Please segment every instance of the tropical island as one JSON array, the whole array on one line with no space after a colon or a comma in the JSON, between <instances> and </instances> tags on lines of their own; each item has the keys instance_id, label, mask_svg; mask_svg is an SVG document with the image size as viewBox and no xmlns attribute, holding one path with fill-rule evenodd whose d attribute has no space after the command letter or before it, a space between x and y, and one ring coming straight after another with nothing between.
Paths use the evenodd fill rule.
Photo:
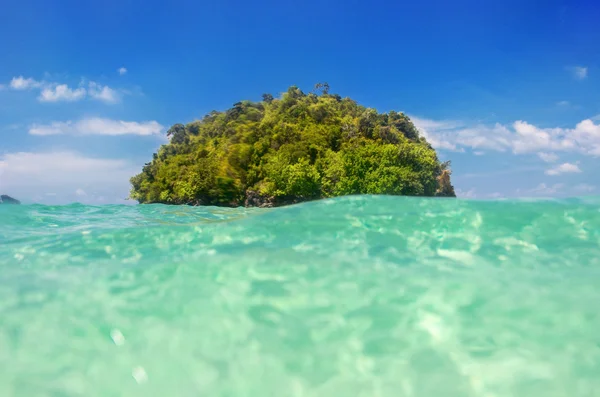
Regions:
<instances>
[{"instance_id":1,"label":"tropical island","mask_svg":"<svg viewBox=\"0 0 600 397\"><path fill-rule=\"evenodd\" d=\"M224 112L212 111L202 119L185 125L176 123L166 132L171 142L161 146L150 162L145 164L141 173L131 178L131 198L141 203L185 204L194 205L273 207L317 199L356 194L369 194L456 197L450 179L449 162L440 162L435 151L405 114L393 111L382 113L360 105L352 99L329 93L328 83L319 83L308 95L293 85L279 99L264 93L260 102L242 101L234 104L232 108Z\"/></svg>"},{"instance_id":2,"label":"tropical island","mask_svg":"<svg viewBox=\"0 0 600 397\"><path fill-rule=\"evenodd\" d=\"M1 196L0 194L0 204L21 204L20 201L7 195L2 194Z\"/></svg>"}]
</instances>

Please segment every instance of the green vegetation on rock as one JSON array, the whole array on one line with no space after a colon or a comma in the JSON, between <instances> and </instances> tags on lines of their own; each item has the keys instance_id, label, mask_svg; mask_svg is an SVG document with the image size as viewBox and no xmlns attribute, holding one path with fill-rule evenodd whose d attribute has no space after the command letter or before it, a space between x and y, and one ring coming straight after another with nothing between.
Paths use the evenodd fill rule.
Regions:
<instances>
[{"instance_id":1,"label":"green vegetation on rock","mask_svg":"<svg viewBox=\"0 0 600 397\"><path fill-rule=\"evenodd\" d=\"M227 206L275 206L322 198L354 194L376 194L430 196L455 196L450 180L448 164L439 161L435 151L404 114L392 111L382 114L359 105L353 100L329 93L329 86L325 83L316 85L316 91L306 94L293 85L278 99L265 93L261 102L241 101L225 112L213 111L202 119L185 125L175 124L167 132L171 143L162 146L140 173L131 179L131 197L141 203L156 203Z\"/></svg>"}]
</instances>

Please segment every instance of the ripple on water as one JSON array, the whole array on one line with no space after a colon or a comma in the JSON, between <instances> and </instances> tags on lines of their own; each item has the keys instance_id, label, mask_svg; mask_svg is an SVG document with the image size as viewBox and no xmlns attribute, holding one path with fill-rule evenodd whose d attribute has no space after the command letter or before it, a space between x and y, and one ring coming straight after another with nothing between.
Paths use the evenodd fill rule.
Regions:
<instances>
[{"instance_id":1,"label":"ripple on water","mask_svg":"<svg viewBox=\"0 0 600 397\"><path fill-rule=\"evenodd\" d=\"M544 201L474 201L358 196L313 202L279 209L244 209L149 206L23 206L0 209L0 368L0 395L66 395L377 396L595 396L600 388L600 346L598 342L600 289L600 200L594 198Z\"/></svg>"}]
</instances>

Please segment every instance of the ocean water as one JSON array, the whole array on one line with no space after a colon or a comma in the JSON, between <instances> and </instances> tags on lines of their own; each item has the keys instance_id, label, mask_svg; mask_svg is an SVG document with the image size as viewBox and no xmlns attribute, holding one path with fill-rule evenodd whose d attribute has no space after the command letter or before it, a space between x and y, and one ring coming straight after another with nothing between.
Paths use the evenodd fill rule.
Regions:
<instances>
[{"instance_id":1,"label":"ocean water","mask_svg":"<svg viewBox=\"0 0 600 397\"><path fill-rule=\"evenodd\" d=\"M155 205L133 206L0 206L0 396L424 396L600 396L600 199L492 201L355 196L274 209L235 209Z\"/></svg>"}]
</instances>

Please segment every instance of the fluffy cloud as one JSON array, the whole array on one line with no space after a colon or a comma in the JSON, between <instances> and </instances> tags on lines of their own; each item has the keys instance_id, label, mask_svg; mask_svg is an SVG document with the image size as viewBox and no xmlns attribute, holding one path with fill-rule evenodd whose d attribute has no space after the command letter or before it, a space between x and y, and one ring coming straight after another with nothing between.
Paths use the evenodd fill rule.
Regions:
<instances>
[{"instance_id":1,"label":"fluffy cloud","mask_svg":"<svg viewBox=\"0 0 600 397\"><path fill-rule=\"evenodd\" d=\"M120 101L120 97L119 93L115 90L107 86L103 86L94 82L89 82L88 93L91 98L99 100L108 103L116 103Z\"/></svg>"},{"instance_id":2,"label":"fluffy cloud","mask_svg":"<svg viewBox=\"0 0 600 397\"><path fill-rule=\"evenodd\" d=\"M25 78L22 76L14 77L11 81L9 85L11 89L18 90L25 90L35 88L39 88L43 86L43 82L37 81L31 78Z\"/></svg>"},{"instance_id":3,"label":"fluffy cloud","mask_svg":"<svg viewBox=\"0 0 600 397\"><path fill-rule=\"evenodd\" d=\"M123 91L116 90L107 86L91 81L86 84L82 83L74 89L65 84L61 84L52 82L40 81L30 78L26 78L19 76L12 79L8 87L14 90L22 90L39 89L40 93L37 99L41 102L58 102L62 101L69 102L79 101L87 97L96 100L111 104L119 102Z\"/></svg>"},{"instance_id":4,"label":"fluffy cloud","mask_svg":"<svg viewBox=\"0 0 600 397\"><path fill-rule=\"evenodd\" d=\"M584 80L588 75L588 69L587 67L579 66L575 66L573 67L569 67L568 69L571 73L574 78L578 80Z\"/></svg>"},{"instance_id":5,"label":"fluffy cloud","mask_svg":"<svg viewBox=\"0 0 600 397\"><path fill-rule=\"evenodd\" d=\"M123 202L128 195L129 189L129 178L139 172L140 166L125 160L88 157L78 153L67 151L63 152L21 152L0 154L0 191L23 200L52 203L63 203L77 201L92 203L98 202L100 197L104 197L111 202ZM48 196L49 192L57 194Z\"/></svg>"},{"instance_id":6,"label":"fluffy cloud","mask_svg":"<svg viewBox=\"0 0 600 397\"><path fill-rule=\"evenodd\" d=\"M539 152L538 154L537 152L538 157L543 161L549 163L555 162L557 161L559 157L555 154L553 153Z\"/></svg>"},{"instance_id":7,"label":"fluffy cloud","mask_svg":"<svg viewBox=\"0 0 600 397\"><path fill-rule=\"evenodd\" d=\"M124 135L137 135L142 136L159 135L164 129L162 125L155 121L136 122L130 121L114 120L102 118L87 118L74 122L70 121L62 122L56 121L46 125L35 124L29 127L29 134L42 136L53 135L107 135L111 136Z\"/></svg>"},{"instance_id":8,"label":"fluffy cloud","mask_svg":"<svg viewBox=\"0 0 600 397\"><path fill-rule=\"evenodd\" d=\"M41 102L51 102L66 101L68 102L77 101L84 98L86 94L86 90L83 88L72 89L65 84L61 84L59 85L51 86L43 89L40 94L38 98Z\"/></svg>"},{"instance_id":9,"label":"fluffy cloud","mask_svg":"<svg viewBox=\"0 0 600 397\"><path fill-rule=\"evenodd\" d=\"M424 119L416 117L410 117L415 125L426 138L435 148L462 152L466 148L477 150L485 150L506 151L510 146L509 137L511 132L504 126L497 123L493 126L477 125L469 126L459 121L439 121Z\"/></svg>"},{"instance_id":10,"label":"fluffy cloud","mask_svg":"<svg viewBox=\"0 0 600 397\"><path fill-rule=\"evenodd\" d=\"M516 135L511 142L513 153L529 153L544 149L557 151L574 149L575 143L567 137L566 131L560 128L542 129L535 126L524 121L517 121L512 125Z\"/></svg>"},{"instance_id":11,"label":"fluffy cloud","mask_svg":"<svg viewBox=\"0 0 600 397\"><path fill-rule=\"evenodd\" d=\"M122 67L118 69L119 76L120 74L121 76L126 74L127 73L127 69L124 67Z\"/></svg>"},{"instance_id":12,"label":"fluffy cloud","mask_svg":"<svg viewBox=\"0 0 600 397\"><path fill-rule=\"evenodd\" d=\"M578 165L577 164L567 163L563 163L547 170L544 172L548 175L554 176L566 173L580 173L581 171Z\"/></svg>"},{"instance_id":13,"label":"fluffy cloud","mask_svg":"<svg viewBox=\"0 0 600 397\"><path fill-rule=\"evenodd\" d=\"M488 126L479 124L473 125L457 121L437 121L411 117L416 126L432 145L438 149L454 151L463 151L468 148L474 150L490 150L502 152L511 151L516 154L522 154L544 152L573 152L600 157L600 123L596 124L592 119L587 119L580 122L573 128L541 128L524 121L519 120L508 126L497 123L493 126Z\"/></svg>"}]
</instances>

